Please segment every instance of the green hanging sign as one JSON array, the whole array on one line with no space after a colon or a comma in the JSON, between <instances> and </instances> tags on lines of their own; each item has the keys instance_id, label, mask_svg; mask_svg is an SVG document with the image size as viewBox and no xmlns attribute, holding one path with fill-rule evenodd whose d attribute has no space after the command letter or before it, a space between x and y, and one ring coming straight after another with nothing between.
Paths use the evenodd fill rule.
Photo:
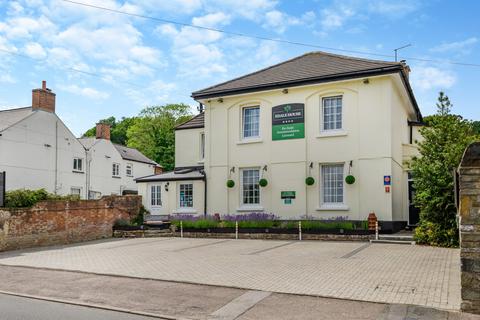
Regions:
<instances>
[{"instance_id":1,"label":"green hanging sign","mask_svg":"<svg viewBox=\"0 0 480 320\"><path fill-rule=\"evenodd\" d=\"M304 104L298 103L291 104L285 104L273 107L272 110L272 140L300 139L305 137L304 126Z\"/></svg>"}]
</instances>

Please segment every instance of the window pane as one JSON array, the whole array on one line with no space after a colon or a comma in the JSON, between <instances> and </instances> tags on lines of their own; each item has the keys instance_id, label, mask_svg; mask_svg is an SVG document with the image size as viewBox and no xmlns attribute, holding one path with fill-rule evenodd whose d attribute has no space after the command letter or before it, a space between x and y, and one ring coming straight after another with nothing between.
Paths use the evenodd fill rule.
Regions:
<instances>
[{"instance_id":1,"label":"window pane","mask_svg":"<svg viewBox=\"0 0 480 320\"><path fill-rule=\"evenodd\" d=\"M189 208L193 207L193 184L181 184L180 187L180 192L179 196L180 200L180 207L189 207Z\"/></svg>"},{"instance_id":2,"label":"window pane","mask_svg":"<svg viewBox=\"0 0 480 320\"><path fill-rule=\"evenodd\" d=\"M243 169L242 172L242 188L243 192L242 196L243 204L260 204L260 198L259 175L259 169Z\"/></svg>"},{"instance_id":3,"label":"window pane","mask_svg":"<svg viewBox=\"0 0 480 320\"><path fill-rule=\"evenodd\" d=\"M332 97L328 98L323 98L322 114L323 116L323 130L335 130L342 129L342 97Z\"/></svg>"},{"instance_id":4,"label":"window pane","mask_svg":"<svg viewBox=\"0 0 480 320\"><path fill-rule=\"evenodd\" d=\"M248 108L244 108L243 111L243 137L245 138L254 137L258 137L259 135L259 122L260 108L258 107L250 107Z\"/></svg>"},{"instance_id":5,"label":"window pane","mask_svg":"<svg viewBox=\"0 0 480 320\"><path fill-rule=\"evenodd\" d=\"M344 188L343 179L343 171L344 167L343 164L337 164L335 165L322 165L321 169L322 179L322 195L323 203L343 203L343 186Z\"/></svg>"}]
</instances>

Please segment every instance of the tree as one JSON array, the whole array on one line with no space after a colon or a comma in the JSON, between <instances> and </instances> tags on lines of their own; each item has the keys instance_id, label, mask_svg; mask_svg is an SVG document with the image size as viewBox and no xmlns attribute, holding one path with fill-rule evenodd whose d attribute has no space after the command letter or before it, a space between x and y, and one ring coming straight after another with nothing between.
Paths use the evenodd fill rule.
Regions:
<instances>
[{"instance_id":1,"label":"tree","mask_svg":"<svg viewBox=\"0 0 480 320\"><path fill-rule=\"evenodd\" d=\"M437 105L437 114L425 118L426 126L419 130L425 140L418 143L420 156L412 159L412 168L416 193L414 200L415 204L420 208L420 222L415 234L417 241L434 245L447 246L458 246L458 232L456 222L456 209L454 199L454 184L453 171L458 167L465 148L472 142L479 138L475 135L471 122L463 119L461 116L450 114L452 105L448 97L444 93L440 92Z\"/></svg>"},{"instance_id":2,"label":"tree","mask_svg":"<svg viewBox=\"0 0 480 320\"><path fill-rule=\"evenodd\" d=\"M137 149L145 155L163 166L165 170L172 170L175 165L175 135L174 128L179 124L191 119L190 106L183 104L169 104L161 106L156 106L148 107L141 111L140 115L128 129L127 134L127 145Z\"/></svg>"},{"instance_id":3,"label":"tree","mask_svg":"<svg viewBox=\"0 0 480 320\"><path fill-rule=\"evenodd\" d=\"M116 121L116 118L114 116L98 121L100 122L109 124L111 129L111 142L123 145L127 145L127 132L129 127L133 125L136 120L136 117L122 117L121 121ZM88 130L84 133L83 137L94 137L96 133L96 127L92 127L92 128Z\"/></svg>"},{"instance_id":4,"label":"tree","mask_svg":"<svg viewBox=\"0 0 480 320\"><path fill-rule=\"evenodd\" d=\"M475 133L480 135L480 121L473 121L472 124L473 128L475 132Z\"/></svg>"}]
</instances>

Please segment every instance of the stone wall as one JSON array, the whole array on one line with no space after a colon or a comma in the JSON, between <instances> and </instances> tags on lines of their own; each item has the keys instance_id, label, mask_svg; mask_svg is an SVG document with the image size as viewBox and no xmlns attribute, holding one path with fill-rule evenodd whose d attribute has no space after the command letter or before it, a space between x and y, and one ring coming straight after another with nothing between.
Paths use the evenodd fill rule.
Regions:
<instances>
[{"instance_id":1,"label":"stone wall","mask_svg":"<svg viewBox=\"0 0 480 320\"><path fill-rule=\"evenodd\" d=\"M460 233L461 259L461 270L462 302L461 307L462 311L480 314L480 141L469 146L465 152L459 170L459 211Z\"/></svg>"},{"instance_id":2,"label":"stone wall","mask_svg":"<svg viewBox=\"0 0 480 320\"><path fill-rule=\"evenodd\" d=\"M30 208L12 209L0 209L0 251L42 246L65 244L93 240L112 236L112 226L117 219L125 219L129 220L137 214L141 205L141 196L112 196L104 197L98 200L60 201L43 201Z\"/></svg>"}]
</instances>

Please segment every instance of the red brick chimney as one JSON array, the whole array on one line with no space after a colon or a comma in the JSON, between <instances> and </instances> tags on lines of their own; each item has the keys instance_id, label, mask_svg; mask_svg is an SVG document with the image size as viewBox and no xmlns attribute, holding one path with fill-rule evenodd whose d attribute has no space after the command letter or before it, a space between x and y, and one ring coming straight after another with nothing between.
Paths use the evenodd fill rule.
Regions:
<instances>
[{"instance_id":1,"label":"red brick chimney","mask_svg":"<svg viewBox=\"0 0 480 320\"><path fill-rule=\"evenodd\" d=\"M110 140L110 125L105 123L97 123L96 126L96 138L99 139L103 139Z\"/></svg>"},{"instance_id":2,"label":"red brick chimney","mask_svg":"<svg viewBox=\"0 0 480 320\"><path fill-rule=\"evenodd\" d=\"M50 89L46 87L46 80L42 80L42 89L32 89L32 110L36 110L40 109L45 111L55 113L55 94Z\"/></svg>"}]
</instances>

